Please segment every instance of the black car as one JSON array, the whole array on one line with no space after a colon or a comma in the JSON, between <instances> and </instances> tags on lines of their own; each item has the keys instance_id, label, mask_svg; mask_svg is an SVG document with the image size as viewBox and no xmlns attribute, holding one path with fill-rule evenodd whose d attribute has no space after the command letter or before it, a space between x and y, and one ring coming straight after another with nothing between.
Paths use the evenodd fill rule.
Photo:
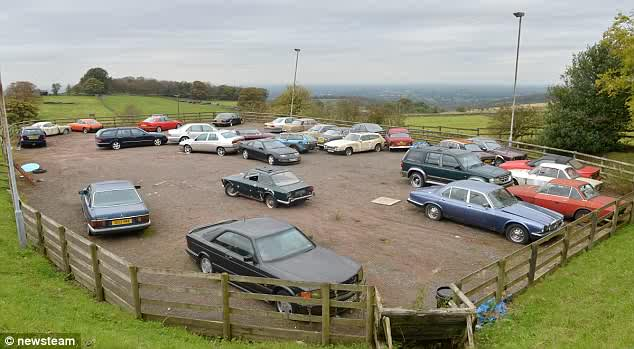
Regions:
<instances>
[{"instance_id":1,"label":"black car","mask_svg":"<svg viewBox=\"0 0 634 349\"><path fill-rule=\"evenodd\" d=\"M287 164L300 163L301 157L298 151L287 146L277 140L271 139L262 139L260 140L254 140L241 142L239 146L239 150L245 160L250 158L266 161L271 165L278 164Z\"/></svg>"},{"instance_id":2,"label":"black car","mask_svg":"<svg viewBox=\"0 0 634 349\"><path fill-rule=\"evenodd\" d=\"M22 128L20 134L20 147L31 146L40 146L44 147L47 145L46 140L46 134L41 129L37 128L26 128Z\"/></svg>"},{"instance_id":3,"label":"black car","mask_svg":"<svg viewBox=\"0 0 634 349\"><path fill-rule=\"evenodd\" d=\"M243 173L222 178L222 184L225 189L225 193L231 197L243 196L252 198L264 202L270 208L275 208L280 204L289 205L295 202L302 202L314 196L313 187L308 185L290 171L272 168L256 168Z\"/></svg>"},{"instance_id":4,"label":"black car","mask_svg":"<svg viewBox=\"0 0 634 349\"><path fill-rule=\"evenodd\" d=\"M351 126L350 133L361 133L365 132L372 133L377 133L381 134L381 136L385 137L386 133L385 131L380 125L372 123L358 123Z\"/></svg>"},{"instance_id":5,"label":"black car","mask_svg":"<svg viewBox=\"0 0 634 349\"><path fill-rule=\"evenodd\" d=\"M334 140L342 139L350 132L350 128L337 127L337 128L326 131L319 136L317 140L317 145L320 149L324 149L324 144Z\"/></svg>"},{"instance_id":6,"label":"black car","mask_svg":"<svg viewBox=\"0 0 634 349\"><path fill-rule=\"evenodd\" d=\"M142 146L147 146L152 145L159 146L167 143L168 141L167 136L161 133L155 132L147 132L139 128L133 127L122 127L120 128L111 128L99 130L96 134L95 140L98 147L105 147L117 150L123 147Z\"/></svg>"},{"instance_id":7,"label":"black car","mask_svg":"<svg viewBox=\"0 0 634 349\"><path fill-rule=\"evenodd\" d=\"M195 228L186 235L187 253L195 259L203 273L227 273L235 275L272 278L305 282L356 284L363 282L363 272L361 266L349 258L340 256L330 250L316 245L298 228L285 222L266 217L240 220L230 220ZM313 298L320 297L319 290L313 289L244 283L233 283L236 287L249 292ZM296 304L277 300L276 307L280 313L298 313L302 308ZM330 298L339 301L349 300L355 296L354 292L331 292ZM320 305L311 310L312 314L320 312Z\"/></svg>"},{"instance_id":8,"label":"black car","mask_svg":"<svg viewBox=\"0 0 634 349\"><path fill-rule=\"evenodd\" d=\"M242 120L241 116L237 113L218 113L212 122L214 126L232 126L242 124Z\"/></svg>"}]
</instances>

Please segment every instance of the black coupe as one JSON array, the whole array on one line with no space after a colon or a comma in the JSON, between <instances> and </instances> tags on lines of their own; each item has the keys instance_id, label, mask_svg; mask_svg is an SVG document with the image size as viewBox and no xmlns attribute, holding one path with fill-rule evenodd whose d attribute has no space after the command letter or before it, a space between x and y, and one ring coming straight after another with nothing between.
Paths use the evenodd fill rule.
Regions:
<instances>
[{"instance_id":1,"label":"black coupe","mask_svg":"<svg viewBox=\"0 0 634 349\"><path fill-rule=\"evenodd\" d=\"M285 145L281 141L270 139L264 139L260 140L256 140L241 142L239 151L241 152L244 159L248 159L251 158L266 161L271 165L278 164L288 164L299 163L301 159L299 152Z\"/></svg>"},{"instance_id":2,"label":"black coupe","mask_svg":"<svg viewBox=\"0 0 634 349\"><path fill-rule=\"evenodd\" d=\"M139 128L133 127L123 127L119 128L114 128L102 129L97 132L95 136L95 140L98 147L105 147L117 150L123 147L140 146L152 145L159 146L168 142L167 136L161 133L153 132L147 132Z\"/></svg>"},{"instance_id":3,"label":"black coupe","mask_svg":"<svg viewBox=\"0 0 634 349\"><path fill-rule=\"evenodd\" d=\"M240 220L229 220L193 229L186 235L187 253L196 260L203 273L227 273L236 275L273 278L295 281L302 281L320 283L333 283L356 284L363 282L363 274L361 266L349 258L340 256L328 249L318 246L296 227L285 222L265 217ZM305 298L320 298L319 290L247 283L233 283L236 287L248 292L273 294L288 296L301 296ZM306 309L296 304L278 300L275 304L278 311L284 313L296 313ZM349 300L355 296L354 292L331 292L330 297L339 301ZM321 310L319 305L310 311L315 314Z\"/></svg>"},{"instance_id":4,"label":"black coupe","mask_svg":"<svg viewBox=\"0 0 634 349\"><path fill-rule=\"evenodd\" d=\"M214 125L219 127L222 126L232 126L242 124L242 119L240 115L236 113L218 113L212 122Z\"/></svg>"}]
</instances>

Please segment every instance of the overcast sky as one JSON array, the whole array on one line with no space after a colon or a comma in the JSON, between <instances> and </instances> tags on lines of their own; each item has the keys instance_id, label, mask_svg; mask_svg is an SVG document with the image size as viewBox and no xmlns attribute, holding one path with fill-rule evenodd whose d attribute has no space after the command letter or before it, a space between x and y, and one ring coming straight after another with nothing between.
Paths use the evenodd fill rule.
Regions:
<instances>
[{"instance_id":1,"label":"overcast sky","mask_svg":"<svg viewBox=\"0 0 634 349\"><path fill-rule=\"evenodd\" d=\"M512 83L518 20L511 14L519 10L527 12L523 21L520 57L519 80L523 84L556 82L572 54L597 41L619 11L631 12L634 5L623 0L439 1L416 0L366 1L292 1L274 0L248 1L162 0L56 1L22 0L3 3L0 15L0 65L5 83L17 80L29 80L41 87L49 87L52 82L75 83L88 68L98 66L105 68L113 77L140 76L171 80L197 80L238 85L283 84L291 81L294 59L293 48L301 48L297 82L307 84L329 84L494 83Z\"/></svg>"}]
</instances>

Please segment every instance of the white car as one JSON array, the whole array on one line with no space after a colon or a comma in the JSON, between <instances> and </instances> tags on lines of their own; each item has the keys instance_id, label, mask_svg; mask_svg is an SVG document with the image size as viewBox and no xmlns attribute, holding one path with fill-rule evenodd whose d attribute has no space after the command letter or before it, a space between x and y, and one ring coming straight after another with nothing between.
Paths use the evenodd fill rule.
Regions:
<instances>
[{"instance_id":1,"label":"white car","mask_svg":"<svg viewBox=\"0 0 634 349\"><path fill-rule=\"evenodd\" d=\"M293 117L279 117L272 121L264 124L266 130L270 132L282 132L284 126L292 124L297 119Z\"/></svg>"},{"instance_id":2,"label":"white car","mask_svg":"<svg viewBox=\"0 0 634 349\"><path fill-rule=\"evenodd\" d=\"M542 185L555 178L574 179L586 182L592 185L596 190L600 190L603 182L599 180L583 177L581 177L573 167L567 164L547 163L542 163L542 164L530 170L524 169L511 169L510 171L516 183L517 184Z\"/></svg>"},{"instance_id":3,"label":"white car","mask_svg":"<svg viewBox=\"0 0 634 349\"><path fill-rule=\"evenodd\" d=\"M60 125L54 124L51 122L39 122L34 124L30 127L35 128L37 128L43 131L46 135L47 136L63 134L69 134L71 130L69 126L65 125Z\"/></svg>"},{"instance_id":4,"label":"white car","mask_svg":"<svg viewBox=\"0 0 634 349\"><path fill-rule=\"evenodd\" d=\"M379 133L350 133L342 139L331 141L324 144L324 150L331 153L342 153L349 156L357 152L372 151L372 150L377 152L381 151L385 142L384 138Z\"/></svg>"},{"instance_id":5,"label":"white car","mask_svg":"<svg viewBox=\"0 0 634 349\"><path fill-rule=\"evenodd\" d=\"M179 128L170 130L168 132L168 142L175 143L179 143L185 140L198 137L202 133L218 131L215 127L209 124L203 123L189 123L184 125Z\"/></svg>"},{"instance_id":6,"label":"white car","mask_svg":"<svg viewBox=\"0 0 634 349\"><path fill-rule=\"evenodd\" d=\"M223 156L227 153L232 153L238 150L240 141L244 140L244 138L238 135L235 131L229 130L224 130L222 131L208 132L202 133L195 138L187 139L179 143L184 153L188 154L194 152L214 152L220 156Z\"/></svg>"}]
</instances>

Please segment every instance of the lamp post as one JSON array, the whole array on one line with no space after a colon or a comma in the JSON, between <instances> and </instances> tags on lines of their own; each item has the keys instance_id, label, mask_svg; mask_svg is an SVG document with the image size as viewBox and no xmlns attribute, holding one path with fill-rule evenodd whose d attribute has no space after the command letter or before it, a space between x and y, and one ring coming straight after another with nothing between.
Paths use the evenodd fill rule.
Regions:
<instances>
[{"instance_id":1,"label":"lamp post","mask_svg":"<svg viewBox=\"0 0 634 349\"><path fill-rule=\"evenodd\" d=\"M293 83L291 100L290 111L289 116L293 116L294 99L295 95L296 81L297 74L298 60L300 49L298 48L293 49L296 53L296 59L295 66Z\"/></svg>"},{"instance_id":2,"label":"lamp post","mask_svg":"<svg viewBox=\"0 0 634 349\"><path fill-rule=\"evenodd\" d=\"M518 68L519 53L521 32L522 17L526 14L523 12L516 12L512 14L517 18L519 18L518 36L517 45L515 67L514 83L513 88L513 94L512 109L510 130L509 139L509 147L512 146L514 126L514 121L516 102L516 91Z\"/></svg>"},{"instance_id":3,"label":"lamp post","mask_svg":"<svg viewBox=\"0 0 634 349\"><path fill-rule=\"evenodd\" d=\"M177 101L177 114L179 118L180 116L180 95L178 94L176 95Z\"/></svg>"}]
</instances>

